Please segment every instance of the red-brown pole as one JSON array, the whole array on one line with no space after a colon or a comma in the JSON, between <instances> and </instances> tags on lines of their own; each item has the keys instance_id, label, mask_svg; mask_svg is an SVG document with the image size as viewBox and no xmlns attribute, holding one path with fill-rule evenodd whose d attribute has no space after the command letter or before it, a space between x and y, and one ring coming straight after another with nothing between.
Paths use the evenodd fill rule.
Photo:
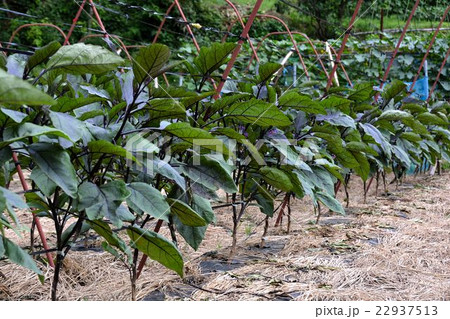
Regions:
<instances>
[{"instance_id":1,"label":"red-brown pole","mask_svg":"<svg viewBox=\"0 0 450 319\"><path fill-rule=\"evenodd\" d=\"M246 38L251 27L253 23L259 9L264 0L257 0L252 11L242 32L239 40L235 49L232 54L232 55L222 76L222 79L216 89L216 94L215 98L218 98L219 95L235 62L240 51L245 38Z\"/></svg>"},{"instance_id":2,"label":"red-brown pole","mask_svg":"<svg viewBox=\"0 0 450 319\"><path fill-rule=\"evenodd\" d=\"M166 12L164 16L162 21L161 22L156 34L152 42L154 44L156 43L161 32L164 24L165 24L166 20L166 16L168 16L172 10L175 5L175 2L173 2L169 7Z\"/></svg>"},{"instance_id":3,"label":"red-brown pole","mask_svg":"<svg viewBox=\"0 0 450 319\"><path fill-rule=\"evenodd\" d=\"M231 1L227 0L225 0L229 6L231 6L235 13L243 29L245 27L244 23L240 14L236 7ZM249 35L247 35L247 39L250 47L257 61L258 63L259 61L259 57L258 57L252 42L249 36Z\"/></svg>"},{"instance_id":4,"label":"red-brown pole","mask_svg":"<svg viewBox=\"0 0 450 319\"><path fill-rule=\"evenodd\" d=\"M55 267L51 253L49 251L49 247L47 242L46 237L41 224L37 216L33 213L32 212L33 217L33 221L35 222L38 232L44 248L47 252L46 253L47 258L50 266L53 268ZM17 171L22 187L25 192L29 190L29 188L18 160L17 154L13 151L12 155Z\"/></svg>"},{"instance_id":5,"label":"red-brown pole","mask_svg":"<svg viewBox=\"0 0 450 319\"><path fill-rule=\"evenodd\" d=\"M7 46L7 48L9 48L15 37L20 30L27 27L40 26L45 26L54 28L61 34L64 39L66 38L66 35L62 29L57 26L53 24L47 23L33 23L29 24L24 24L20 26L16 29L13 32L9 40L9 42Z\"/></svg>"},{"instance_id":6,"label":"red-brown pole","mask_svg":"<svg viewBox=\"0 0 450 319\"><path fill-rule=\"evenodd\" d=\"M351 29L352 29L358 13L363 1L364 0L359 0L356 6L348 27L345 34L340 48L337 55L337 60L333 67L328 79L326 90L327 90L331 87L333 78L336 72L339 63L340 65L341 63L341 57L345 48L347 40L348 40L350 33Z\"/></svg>"},{"instance_id":7,"label":"red-brown pole","mask_svg":"<svg viewBox=\"0 0 450 319\"><path fill-rule=\"evenodd\" d=\"M137 271L136 278L137 280L140 276L146 261L148 258L148 256L144 254L138 266ZM158 220L158 221L155 227L154 232L158 233L159 232L163 222L163 220Z\"/></svg>"},{"instance_id":8,"label":"red-brown pole","mask_svg":"<svg viewBox=\"0 0 450 319\"><path fill-rule=\"evenodd\" d=\"M198 44L190 26L185 16L181 6L178 0L174 0L174 2L178 9L182 18L186 23L186 27L191 37L195 47L196 47L197 51L200 51L200 48Z\"/></svg>"},{"instance_id":9,"label":"red-brown pole","mask_svg":"<svg viewBox=\"0 0 450 319\"><path fill-rule=\"evenodd\" d=\"M70 38L73 31L83 10L86 0L83 0L83 1L79 7L79 8L74 19L73 18L72 24L67 35L63 44L64 45L70 44L69 42L69 38Z\"/></svg>"},{"instance_id":10,"label":"red-brown pole","mask_svg":"<svg viewBox=\"0 0 450 319\"><path fill-rule=\"evenodd\" d=\"M393 64L401 44L403 40L407 30L418 6L420 2L420 0L416 0L416 1L409 16L407 21L404 27L401 35L392 56L387 68L386 69L382 80L379 87L381 91L382 87L383 89L384 84L386 81L391 68ZM378 100L379 92L375 95L375 100Z\"/></svg>"},{"instance_id":11,"label":"red-brown pole","mask_svg":"<svg viewBox=\"0 0 450 319\"><path fill-rule=\"evenodd\" d=\"M413 81L409 90L409 92L412 92L416 82L418 79L420 75L420 73L424 65L430 51L440 30L445 19L450 9L450 6L448 6L445 11L444 14L441 19L439 24L436 29L431 40L424 56L422 60L416 75Z\"/></svg>"},{"instance_id":12,"label":"red-brown pole","mask_svg":"<svg viewBox=\"0 0 450 319\"><path fill-rule=\"evenodd\" d=\"M294 34L302 36L305 38L312 48L314 53L316 56L327 78L328 78L328 73L319 54L316 49L316 48L310 38L305 34L301 32L295 31L291 31L291 34ZM257 52L262 45L264 41L269 37L273 35L279 35L288 34L288 32L286 31L279 31L275 32L271 32L267 34L261 39L256 48ZM256 53L252 55L247 66L246 71L248 71L254 58ZM305 42L300 42L303 43ZM297 45L299 44L298 42Z\"/></svg>"},{"instance_id":13,"label":"red-brown pole","mask_svg":"<svg viewBox=\"0 0 450 319\"><path fill-rule=\"evenodd\" d=\"M95 5L92 0L89 0L90 3L95 17L101 29L104 33L104 37L107 38L108 38L108 33L107 33L105 28L99 15Z\"/></svg>"},{"instance_id":14,"label":"red-brown pole","mask_svg":"<svg viewBox=\"0 0 450 319\"><path fill-rule=\"evenodd\" d=\"M435 89L438 81L440 77L441 73L445 66L447 62L447 60L450 56L450 48L449 48L444 58L438 73L436 78L431 89L430 90L429 96L427 100L427 102L430 100L431 96Z\"/></svg>"}]
</instances>

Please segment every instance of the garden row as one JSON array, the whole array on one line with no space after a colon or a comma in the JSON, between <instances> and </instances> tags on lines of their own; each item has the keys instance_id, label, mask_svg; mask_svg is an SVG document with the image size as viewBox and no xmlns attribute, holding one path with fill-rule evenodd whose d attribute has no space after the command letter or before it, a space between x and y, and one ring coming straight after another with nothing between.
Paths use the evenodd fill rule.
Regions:
<instances>
[{"instance_id":1,"label":"garden row","mask_svg":"<svg viewBox=\"0 0 450 319\"><path fill-rule=\"evenodd\" d=\"M50 250L56 252L52 298L57 299L58 277L65 257L75 242L91 229L103 238L102 248L127 264L134 289L138 277L141 252L183 277L183 258L176 245L180 236L196 250L201 243L207 228L215 219L211 202L218 201L217 192L220 188L230 195L233 225L233 251L236 244L238 225L247 207L256 204L269 220L277 211L280 219L289 207L291 198L310 197L316 207L324 206L337 213L345 214L344 208L335 197L337 184L347 185L350 174L358 176L365 182L380 173L392 170L398 180L413 165L420 166L426 161L433 164L440 159L450 160L449 103L442 101L417 104L405 103L405 83L393 80L381 93L373 90L374 83L360 83L352 87L334 87L326 92L314 82L304 82L293 89L286 89L274 84L282 66L276 63L266 63L259 66L257 74L237 83L235 88L219 98L212 87L221 80L220 70L235 47L233 43L216 44L203 48L191 64L186 61L170 62L170 49L157 43L141 49L131 63L99 46L80 44L62 46L53 42L35 52L24 64L0 62L0 158L2 169L0 175L0 256L42 274L41 267L29 255L8 237L10 230L20 232L16 209L30 209L35 215L53 220L56 239ZM155 79L174 67L183 69L193 80L190 90L155 83ZM19 166L30 171L31 188L22 197L7 188ZM164 224L170 229L171 239L157 233ZM275 197L284 197L281 207L274 207ZM151 221L157 221L155 230L147 228ZM12 161L16 153L20 162Z\"/></svg>"}]
</instances>

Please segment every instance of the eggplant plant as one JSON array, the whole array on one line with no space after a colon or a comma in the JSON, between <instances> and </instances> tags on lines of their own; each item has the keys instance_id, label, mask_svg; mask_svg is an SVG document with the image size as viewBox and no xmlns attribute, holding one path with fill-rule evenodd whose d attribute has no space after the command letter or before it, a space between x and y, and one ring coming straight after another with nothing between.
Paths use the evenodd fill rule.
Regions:
<instances>
[{"instance_id":1,"label":"eggplant plant","mask_svg":"<svg viewBox=\"0 0 450 319\"><path fill-rule=\"evenodd\" d=\"M179 249L180 237L194 249L198 249L209 225L216 220L211 203L220 200L217 194L219 189L229 194L232 202L214 207L230 206L233 221L231 256L236 252L240 222L249 205L256 205L265 216L265 234L271 218L278 211L277 224L281 223L284 212L288 211L288 230L292 199L309 196L318 210L318 223L321 205L343 215L345 210L335 196L338 183L347 185L351 174L357 174L365 182L381 171L392 168L398 178L413 164L420 165L425 157L430 163L450 157L449 104L439 102L432 105L403 103L405 85L395 81L376 99L372 83L361 83L352 88L334 88L323 94L316 94L321 88L305 83L296 88L285 90L275 80L283 65L267 62L259 66L257 74L246 78L217 96L214 87L221 78L221 69L236 46L230 43L216 44L202 48L193 61L171 61L169 47L157 43L140 49L132 61L123 60L117 54L99 46L78 44L63 46L54 41L36 51L24 64L10 63L7 71L0 70L0 159L2 166L0 174L0 254L40 274L40 270L28 254L6 237L4 229L18 230L15 208L32 209L34 214L52 220L57 240L53 243L56 254L51 296L56 301L59 277L65 257L87 232L94 232L103 239L102 248L124 263L129 271L132 299L136 299L136 282L144 264L147 256L183 277L184 261ZM22 167L30 171L31 189L25 193L25 202L7 188L16 170L11 153L17 153ZM190 74L192 89L164 85L154 80L172 68L182 69ZM170 239L159 234L160 227L167 227ZM277 198L282 198L281 204L276 207Z\"/></svg>"}]
</instances>

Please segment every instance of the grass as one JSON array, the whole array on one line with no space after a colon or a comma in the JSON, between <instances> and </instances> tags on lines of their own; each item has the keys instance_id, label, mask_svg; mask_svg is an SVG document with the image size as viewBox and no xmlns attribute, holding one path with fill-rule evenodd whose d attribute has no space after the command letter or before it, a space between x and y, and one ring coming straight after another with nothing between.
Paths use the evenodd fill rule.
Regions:
<instances>
[{"instance_id":1,"label":"grass","mask_svg":"<svg viewBox=\"0 0 450 319\"><path fill-rule=\"evenodd\" d=\"M378 31L380 28L380 20L373 18L362 18L357 20L355 24L355 31ZM404 17L394 16L385 16L383 24L385 29L402 29L405 24ZM408 29L436 28L440 21L435 21L415 20L413 19ZM450 28L450 22L445 21L442 26L444 28ZM348 25L351 18L347 18L343 21L343 25Z\"/></svg>"},{"instance_id":2,"label":"grass","mask_svg":"<svg viewBox=\"0 0 450 319\"><path fill-rule=\"evenodd\" d=\"M273 9L275 4L278 0L265 0L262 4L260 10L260 12L265 12ZM237 5L241 5L252 6L255 4L255 0L232 0L233 4ZM223 0L205 0L204 3L208 2L213 3L219 5L224 5L227 3Z\"/></svg>"}]
</instances>

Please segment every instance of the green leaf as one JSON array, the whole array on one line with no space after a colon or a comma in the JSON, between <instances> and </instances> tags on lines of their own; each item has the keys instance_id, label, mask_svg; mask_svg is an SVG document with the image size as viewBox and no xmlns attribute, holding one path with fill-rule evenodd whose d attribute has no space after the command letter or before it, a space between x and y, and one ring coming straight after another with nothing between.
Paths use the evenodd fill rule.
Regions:
<instances>
[{"instance_id":1,"label":"green leaf","mask_svg":"<svg viewBox=\"0 0 450 319\"><path fill-rule=\"evenodd\" d=\"M279 169L272 167L266 166L264 166L259 169L259 172L264 180L270 185L278 189L286 192L290 191L293 187L292 183L289 178L289 176Z\"/></svg>"},{"instance_id":2,"label":"green leaf","mask_svg":"<svg viewBox=\"0 0 450 319\"><path fill-rule=\"evenodd\" d=\"M45 175L63 190L68 195L73 198L77 198L78 182L74 167L71 162L69 154L58 145L43 143L34 143L28 147L28 150L32 159Z\"/></svg>"},{"instance_id":3,"label":"green leaf","mask_svg":"<svg viewBox=\"0 0 450 319\"><path fill-rule=\"evenodd\" d=\"M390 101L392 99L404 91L407 85L403 82L398 80L395 80L386 88L382 94L383 100L384 100L383 105L387 105Z\"/></svg>"},{"instance_id":4,"label":"green leaf","mask_svg":"<svg viewBox=\"0 0 450 319\"><path fill-rule=\"evenodd\" d=\"M356 152L361 152L371 154L375 156L376 156L379 154L373 150L370 146L363 142L353 141L352 142L348 142L346 145L346 147L349 151Z\"/></svg>"},{"instance_id":5,"label":"green leaf","mask_svg":"<svg viewBox=\"0 0 450 319\"><path fill-rule=\"evenodd\" d=\"M126 200L129 207L134 210L138 212L144 212L156 218L157 219L161 219L168 222L168 217L170 210L170 208L161 192L155 188L148 184L140 182L130 183L127 187L131 194Z\"/></svg>"},{"instance_id":6,"label":"green leaf","mask_svg":"<svg viewBox=\"0 0 450 319\"><path fill-rule=\"evenodd\" d=\"M366 134L372 137L375 141L375 142L379 144L384 152L388 158L390 158L391 150L391 146L389 142L388 141L378 129L371 124L369 123L362 123L359 125L361 125Z\"/></svg>"},{"instance_id":7,"label":"green leaf","mask_svg":"<svg viewBox=\"0 0 450 319\"><path fill-rule=\"evenodd\" d=\"M194 183L198 183L203 185L208 188L212 189L214 192L220 188L228 193L234 193L238 190L229 171L228 171L217 161L212 158L205 156L200 156L199 163L194 163L189 164L191 165L183 166L183 173L189 177ZM194 160L198 161L198 157Z\"/></svg>"},{"instance_id":8,"label":"green leaf","mask_svg":"<svg viewBox=\"0 0 450 319\"><path fill-rule=\"evenodd\" d=\"M202 75L206 75L210 74L219 68L223 64L227 62L227 57L235 48L237 44L231 43L214 43L210 46L206 47L202 47L200 51L198 56L194 59L194 63Z\"/></svg>"},{"instance_id":9,"label":"green leaf","mask_svg":"<svg viewBox=\"0 0 450 319\"><path fill-rule=\"evenodd\" d=\"M404 110L408 111L414 114L415 113L422 113L427 111L428 110L424 107L417 104L414 104L408 103L403 105L402 105L401 109Z\"/></svg>"},{"instance_id":10,"label":"green leaf","mask_svg":"<svg viewBox=\"0 0 450 319\"><path fill-rule=\"evenodd\" d=\"M52 181L38 166L31 171L30 178L35 182L37 186L42 192L46 197L50 197L55 191L57 186L57 184Z\"/></svg>"},{"instance_id":11,"label":"green leaf","mask_svg":"<svg viewBox=\"0 0 450 319\"><path fill-rule=\"evenodd\" d=\"M320 104L323 108L328 109L334 109L339 110L346 114L350 114L350 107L351 101L345 98L340 97L332 95L330 96L329 96L325 99L321 101L320 100Z\"/></svg>"},{"instance_id":12,"label":"green leaf","mask_svg":"<svg viewBox=\"0 0 450 319\"><path fill-rule=\"evenodd\" d=\"M174 220L177 230L191 247L196 251L203 240L206 232L207 226L197 227L187 226L182 223L177 216L174 216ZM206 199L194 194L193 199L193 208L207 223L211 223L215 220L215 216L210 204L210 202Z\"/></svg>"},{"instance_id":13,"label":"green leaf","mask_svg":"<svg viewBox=\"0 0 450 319\"><path fill-rule=\"evenodd\" d=\"M54 99L40 90L25 81L7 73L0 68L0 104L9 104L20 105L24 104L29 105L52 105L56 103Z\"/></svg>"},{"instance_id":14,"label":"green leaf","mask_svg":"<svg viewBox=\"0 0 450 319\"><path fill-rule=\"evenodd\" d=\"M85 210L89 220L96 220L105 217L109 218L112 223L118 227L121 227L123 221L132 221L135 217L126 209L121 208L121 204L129 197L131 193L127 188L125 183L119 179L105 184L100 186L100 187L90 182L84 182L80 185L78 195L78 210Z\"/></svg>"},{"instance_id":15,"label":"green leaf","mask_svg":"<svg viewBox=\"0 0 450 319\"><path fill-rule=\"evenodd\" d=\"M28 115L24 113L17 111L12 110L4 108L0 108L1 112L8 116L10 118L15 122L17 123L21 123Z\"/></svg>"},{"instance_id":16,"label":"green leaf","mask_svg":"<svg viewBox=\"0 0 450 319\"><path fill-rule=\"evenodd\" d=\"M246 137L235 130L229 127L216 127L212 129L211 128L210 132L215 135L222 135L227 137L231 139L238 140L238 141L246 139Z\"/></svg>"},{"instance_id":17,"label":"green leaf","mask_svg":"<svg viewBox=\"0 0 450 319\"><path fill-rule=\"evenodd\" d=\"M264 64L260 65L258 70L259 80L258 82L261 83L268 81L271 77L283 67L281 64L268 62Z\"/></svg>"},{"instance_id":18,"label":"green leaf","mask_svg":"<svg viewBox=\"0 0 450 319\"><path fill-rule=\"evenodd\" d=\"M0 248L0 252L3 250L7 258L12 262L29 269L39 275L43 275L41 271L37 266L35 262L30 255L26 253L26 252L13 242L7 238L0 235Z\"/></svg>"},{"instance_id":19,"label":"green leaf","mask_svg":"<svg viewBox=\"0 0 450 319\"><path fill-rule=\"evenodd\" d=\"M140 49L138 54L133 62L133 71L135 80L139 83L143 83L146 79L150 78L151 79L157 77L160 71L168 61L170 56L170 49L165 45L156 43Z\"/></svg>"},{"instance_id":20,"label":"green leaf","mask_svg":"<svg viewBox=\"0 0 450 319\"><path fill-rule=\"evenodd\" d=\"M228 155L230 152L221 140L217 139L211 134L205 130L199 128L195 128L191 127L189 123L181 122L169 124L165 129L165 131L191 144L191 145L200 146L205 149L211 150Z\"/></svg>"},{"instance_id":21,"label":"green leaf","mask_svg":"<svg viewBox=\"0 0 450 319\"><path fill-rule=\"evenodd\" d=\"M340 202L326 192L319 192L315 193L316 198L331 210L338 213L342 215L345 215L345 211Z\"/></svg>"},{"instance_id":22,"label":"green leaf","mask_svg":"<svg viewBox=\"0 0 450 319\"><path fill-rule=\"evenodd\" d=\"M75 44L62 46L49 60L47 67L48 70L57 69L62 69L68 73L84 75L85 74L99 74L116 69L120 64L124 63L124 60L112 52L102 47L83 43L77 43Z\"/></svg>"},{"instance_id":23,"label":"green leaf","mask_svg":"<svg viewBox=\"0 0 450 319\"><path fill-rule=\"evenodd\" d=\"M126 230L132 242L133 246L150 258L160 263L167 268L175 271L181 277L183 277L183 269L184 263L181 255L175 245L162 236L152 231L131 226Z\"/></svg>"},{"instance_id":24,"label":"green leaf","mask_svg":"<svg viewBox=\"0 0 450 319\"><path fill-rule=\"evenodd\" d=\"M215 100L211 106L211 112L218 112L216 111L222 110L229 106L238 101L249 100L253 96L247 93L238 93L240 94L235 94L221 97L220 99Z\"/></svg>"},{"instance_id":25,"label":"green leaf","mask_svg":"<svg viewBox=\"0 0 450 319\"><path fill-rule=\"evenodd\" d=\"M292 149L288 141L289 140L280 140L274 139L276 140L270 140L269 142L279 151L282 156L283 158L284 156L282 163L285 164L291 165L297 168L311 171L311 168L302 160L301 156L297 152Z\"/></svg>"},{"instance_id":26,"label":"green leaf","mask_svg":"<svg viewBox=\"0 0 450 319\"><path fill-rule=\"evenodd\" d=\"M373 83L369 82L365 83L356 84L351 90L350 93L347 98L354 101L360 102L368 100L369 98L375 94L375 92L373 89Z\"/></svg>"},{"instance_id":27,"label":"green leaf","mask_svg":"<svg viewBox=\"0 0 450 319\"><path fill-rule=\"evenodd\" d=\"M309 96L304 95L300 95L300 94L294 91L288 91L288 92L280 96L278 104L281 107L286 108L286 107L298 109L306 113L317 114L326 114L324 107L316 101L312 100Z\"/></svg>"},{"instance_id":28,"label":"green leaf","mask_svg":"<svg viewBox=\"0 0 450 319\"><path fill-rule=\"evenodd\" d=\"M422 139L422 137L418 134L411 132L404 132L399 136L402 138L409 141L414 142L420 142Z\"/></svg>"},{"instance_id":29,"label":"green leaf","mask_svg":"<svg viewBox=\"0 0 450 319\"><path fill-rule=\"evenodd\" d=\"M379 120L397 121L400 120L408 119L412 118L412 115L409 113L404 111L398 110L386 110L379 116Z\"/></svg>"},{"instance_id":30,"label":"green leaf","mask_svg":"<svg viewBox=\"0 0 450 319\"><path fill-rule=\"evenodd\" d=\"M179 200L171 198L166 199L170 206L170 210L172 214L177 216L181 222L185 225L195 227L206 226L207 223L201 216L185 203Z\"/></svg>"},{"instance_id":31,"label":"green leaf","mask_svg":"<svg viewBox=\"0 0 450 319\"><path fill-rule=\"evenodd\" d=\"M101 220L94 220L92 221L87 221L88 225L89 225L93 228L95 232L105 239L110 245L117 248L128 256L128 260L131 261L132 259L132 253L130 248L125 242L125 241L112 231L109 225L105 222Z\"/></svg>"},{"instance_id":32,"label":"green leaf","mask_svg":"<svg viewBox=\"0 0 450 319\"><path fill-rule=\"evenodd\" d=\"M6 66L7 64L7 60L5 55L4 54L0 54L0 69L7 71L5 70L7 70Z\"/></svg>"},{"instance_id":33,"label":"green leaf","mask_svg":"<svg viewBox=\"0 0 450 319\"><path fill-rule=\"evenodd\" d=\"M425 125L448 125L449 123L438 116L434 114L428 112L424 112L422 113L417 115L416 119Z\"/></svg>"},{"instance_id":34,"label":"green leaf","mask_svg":"<svg viewBox=\"0 0 450 319\"><path fill-rule=\"evenodd\" d=\"M62 113L50 111L49 114L51 120L54 126L58 129L67 134L72 141L75 142L82 140L84 144L86 144L93 139L92 135L85 125L85 123L66 113Z\"/></svg>"},{"instance_id":35,"label":"green leaf","mask_svg":"<svg viewBox=\"0 0 450 319\"><path fill-rule=\"evenodd\" d=\"M50 108L53 111L65 113L65 112L69 112L82 107L88 105L98 102L104 101L106 99L96 96L83 97L77 98L73 98L64 96L60 98L58 98L57 103Z\"/></svg>"},{"instance_id":36,"label":"green leaf","mask_svg":"<svg viewBox=\"0 0 450 319\"><path fill-rule=\"evenodd\" d=\"M41 126L31 123L26 122L18 126L13 127L9 127L5 129L3 138L5 140L0 142L0 148L25 138L38 136L43 135L56 136L64 138L71 141L70 137L63 132L57 129L45 126Z\"/></svg>"},{"instance_id":37,"label":"green leaf","mask_svg":"<svg viewBox=\"0 0 450 319\"><path fill-rule=\"evenodd\" d=\"M242 122L263 127L275 126L280 127L288 126L292 124L291 120L273 104L268 103L257 99L253 99L249 101L239 102L235 104L230 107L227 113L227 117L229 118L238 120Z\"/></svg>"},{"instance_id":38,"label":"green leaf","mask_svg":"<svg viewBox=\"0 0 450 319\"><path fill-rule=\"evenodd\" d=\"M356 160L358 161L359 165L353 168L357 175L361 177L364 182L368 179L370 172L370 164L367 158L363 153L359 152L352 151L352 153Z\"/></svg>"},{"instance_id":39,"label":"green leaf","mask_svg":"<svg viewBox=\"0 0 450 319\"><path fill-rule=\"evenodd\" d=\"M134 155L130 152L124 148L118 145L113 144L110 142L103 140L95 140L97 141L92 141L88 143L88 147L91 153L97 153L97 156L100 156L104 154L114 155L133 160L133 161L137 161Z\"/></svg>"},{"instance_id":40,"label":"green leaf","mask_svg":"<svg viewBox=\"0 0 450 319\"><path fill-rule=\"evenodd\" d=\"M55 41L51 42L45 46L36 50L34 54L29 58L25 67L25 72L28 72L27 73L36 66L46 61L47 60L58 51L61 46L60 42Z\"/></svg>"},{"instance_id":41,"label":"green leaf","mask_svg":"<svg viewBox=\"0 0 450 319\"><path fill-rule=\"evenodd\" d=\"M185 106L181 103L175 100L171 99L154 99L150 100L144 110L148 110L150 119L152 121L160 121L166 119L186 119L187 113L186 115L186 110Z\"/></svg>"},{"instance_id":42,"label":"green leaf","mask_svg":"<svg viewBox=\"0 0 450 319\"><path fill-rule=\"evenodd\" d=\"M406 151L397 145L393 145L393 153L397 159L399 159L405 168L409 168L411 165L411 160L409 156Z\"/></svg>"}]
</instances>

